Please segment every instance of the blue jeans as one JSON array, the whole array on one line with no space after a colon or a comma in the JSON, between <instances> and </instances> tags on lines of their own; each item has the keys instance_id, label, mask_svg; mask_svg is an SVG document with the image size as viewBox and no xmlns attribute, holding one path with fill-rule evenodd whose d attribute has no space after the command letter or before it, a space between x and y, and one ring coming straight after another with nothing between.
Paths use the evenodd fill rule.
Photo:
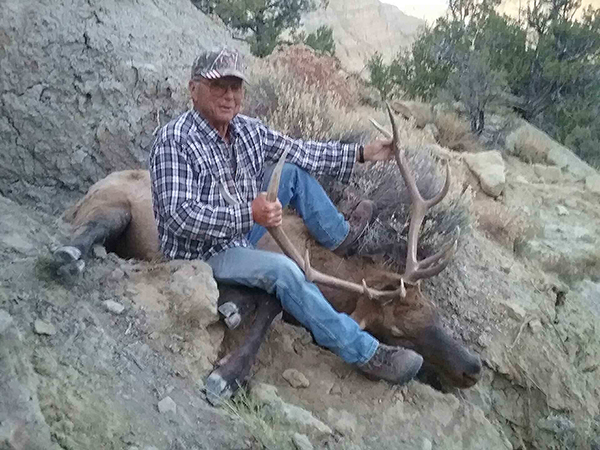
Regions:
<instances>
[{"instance_id":1,"label":"blue jeans","mask_svg":"<svg viewBox=\"0 0 600 450\"><path fill-rule=\"evenodd\" d=\"M312 332L318 344L329 349L349 363L362 364L370 359L378 346L378 341L368 333L360 329L357 323L346 314L338 313L323 296L315 284L307 281L303 272L293 261L284 255L251 248L236 247L226 250L210 258L207 262L212 268L215 279L222 282L239 284L262 289L271 294L275 294L281 302L283 308ZM320 184L307 172L292 164L286 164L283 170L278 197L283 206L291 205L296 209L313 237L322 245L330 249L335 249L345 238L349 231L349 225L330 200ZM255 245L267 230L256 224L248 235L249 240ZM265 174L264 191L269 180L271 169Z\"/></svg>"}]
</instances>

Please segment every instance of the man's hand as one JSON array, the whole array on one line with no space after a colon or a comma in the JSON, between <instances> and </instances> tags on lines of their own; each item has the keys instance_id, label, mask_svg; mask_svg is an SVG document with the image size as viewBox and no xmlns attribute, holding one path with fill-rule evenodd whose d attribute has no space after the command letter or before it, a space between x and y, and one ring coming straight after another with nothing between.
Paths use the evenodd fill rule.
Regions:
<instances>
[{"instance_id":1,"label":"man's hand","mask_svg":"<svg viewBox=\"0 0 600 450\"><path fill-rule=\"evenodd\" d=\"M364 161L381 161L391 159L394 157L394 150L392 146L392 139L387 139L385 140L377 140L370 143L364 146Z\"/></svg>"},{"instance_id":2,"label":"man's hand","mask_svg":"<svg viewBox=\"0 0 600 450\"><path fill-rule=\"evenodd\" d=\"M281 225L282 221L282 206L278 199L274 202L267 201L267 192L261 192L253 201L251 205L252 210L253 220L260 225L266 227L272 227Z\"/></svg>"}]
</instances>

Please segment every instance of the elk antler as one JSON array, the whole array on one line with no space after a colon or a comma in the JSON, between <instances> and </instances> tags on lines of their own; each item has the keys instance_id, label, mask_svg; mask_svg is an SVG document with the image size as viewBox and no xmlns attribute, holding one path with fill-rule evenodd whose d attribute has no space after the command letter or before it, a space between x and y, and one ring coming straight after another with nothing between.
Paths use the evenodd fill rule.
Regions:
<instances>
[{"instance_id":1,"label":"elk antler","mask_svg":"<svg viewBox=\"0 0 600 450\"><path fill-rule=\"evenodd\" d=\"M311 267L308 247L303 258L280 226L266 228L285 254L293 260L303 270L308 281L315 282L325 285L365 295L371 299L387 303L395 298L406 296L404 282L413 284L422 279L436 275L446 267L455 251L457 238L446 243L439 252L421 261L417 261L417 247L419 231L427 209L439 203L448 192L450 181L449 167L446 166L446 182L441 191L431 199L424 200L417 188L415 179L408 169L405 153L398 144L398 130L390 107L386 104L393 129L392 136L373 120L374 125L387 136L392 138L392 144L395 149L395 158L410 193L411 203L408 248L405 274L393 274L400 282L400 288L393 290L380 290L369 288L364 280L359 284L321 273ZM276 201L281 174L288 150L285 150L274 170L268 187L267 200Z\"/></svg>"},{"instance_id":2,"label":"elk antler","mask_svg":"<svg viewBox=\"0 0 600 450\"><path fill-rule=\"evenodd\" d=\"M447 194L450 184L450 171L449 166L446 162L446 179L443 187L438 194L428 200L424 199L418 189L414 176L409 169L404 148L398 144L398 129L390 106L386 103L388 113L392 126L392 138L395 151L395 158L409 192L411 200L407 255L405 271L400 277L404 282L413 284L422 279L434 276L441 272L449 263L457 248L458 235L449 241L435 254L421 261L417 261L417 247L420 229L427 210L440 202ZM384 130L378 126L377 129ZM458 234L460 230L457 226Z\"/></svg>"}]
</instances>

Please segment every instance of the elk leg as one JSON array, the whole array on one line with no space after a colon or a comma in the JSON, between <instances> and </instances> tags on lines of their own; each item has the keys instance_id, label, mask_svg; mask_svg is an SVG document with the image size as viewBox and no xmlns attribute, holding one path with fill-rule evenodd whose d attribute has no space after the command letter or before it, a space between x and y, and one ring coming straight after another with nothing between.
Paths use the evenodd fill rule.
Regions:
<instances>
[{"instance_id":1,"label":"elk leg","mask_svg":"<svg viewBox=\"0 0 600 450\"><path fill-rule=\"evenodd\" d=\"M242 322L246 318L255 311L259 301L262 301L266 293L261 290L251 289L237 285L218 283L219 293L218 311L222 316L227 327L232 330L237 328Z\"/></svg>"},{"instance_id":2,"label":"elk leg","mask_svg":"<svg viewBox=\"0 0 600 450\"><path fill-rule=\"evenodd\" d=\"M206 382L206 393L208 401L215 406L232 395L246 381L261 344L273 320L283 310L279 301L275 296L263 293L261 301L257 306L256 318L244 340L245 343L222 359L223 363L210 374Z\"/></svg>"},{"instance_id":3,"label":"elk leg","mask_svg":"<svg viewBox=\"0 0 600 450\"><path fill-rule=\"evenodd\" d=\"M93 245L99 243L106 243L118 239L129 224L131 217L131 212L127 209L113 209L102 216L88 221L78 226L76 231L70 243L59 248L54 253L54 260L61 266L75 266L80 273L84 267L84 263L80 260L86 256Z\"/></svg>"}]
</instances>

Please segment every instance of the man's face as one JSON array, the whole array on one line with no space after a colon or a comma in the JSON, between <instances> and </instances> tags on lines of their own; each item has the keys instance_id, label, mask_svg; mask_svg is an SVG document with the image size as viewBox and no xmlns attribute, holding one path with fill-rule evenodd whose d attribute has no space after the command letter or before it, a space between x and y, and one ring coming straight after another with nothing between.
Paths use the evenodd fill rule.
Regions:
<instances>
[{"instance_id":1,"label":"man's face","mask_svg":"<svg viewBox=\"0 0 600 450\"><path fill-rule=\"evenodd\" d=\"M194 107L198 111L213 125L222 125L228 123L240 112L244 95L243 81L239 78L235 77L225 77L213 80L206 79L194 80L189 81L189 87Z\"/></svg>"}]
</instances>

